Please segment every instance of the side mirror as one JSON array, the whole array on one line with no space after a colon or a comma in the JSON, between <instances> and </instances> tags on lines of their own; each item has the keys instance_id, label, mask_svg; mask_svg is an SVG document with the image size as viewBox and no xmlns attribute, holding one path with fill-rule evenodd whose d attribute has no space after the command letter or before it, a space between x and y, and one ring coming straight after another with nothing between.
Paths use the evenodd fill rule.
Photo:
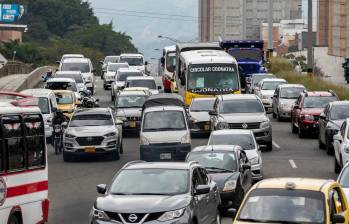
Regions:
<instances>
[{"instance_id":1,"label":"side mirror","mask_svg":"<svg viewBox=\"0 0 349 224\"><path fill-rule=\"evenodd\" d=\"M172 79L169 80L172 82L176 81L172 78Z\"/></svg>"},{"instance_id":2,"label":"side mirror","mask_svg":"<svg viewBox=\"0 0 349 224\"><path fill-rule=\"evenodd\" d=\"M57 63L59 66L60 62L61 61L56 61L56 65Z\"/></svg>"},{"instance_id":3,"label":"side mirror","mask_svg":"<svg viewBox=\"0 0 349 224\"><path fill-rule=\"evenodd\" d=\"M148 64L148 62L146 60L144 64L146 67Z\"/></svg>"},{"instance_id":4,"label":"side mirror","mask_svg":"<svg viewBox=\"0 0 349 224\"><path fill-rule=\"evenodd\" d=\"M218 115L216 111L212 110L210 112L209 110L209 115L213 116L217 116Z\"/></svg>"},{"instance_id":5,"label":"side mirror","mask_svg":"<svg viewBox=\"0 0 349 224\"><path fill-rule=\"evenodd\" d=\"M63 122L62 125L63 127L67 127L68 123L67 122Z\"/></svg>"},{"instance_id":6,"label":"side mirror","mask_svg":"<svg viewBox=\"0 0 349 224\"><path fill-rule=\"evenodd\" d=\"M277 98L277 96L279 95L275 94L274 93L273 98Z\"/></svg>"},{"instance_id":7,"label":"side mirror","mask_svg":"<svg viewBox=\"0 0 349 224\"><path fill-rule=\"evenodd\" d=\"M95 73L96 71L96 69L94 69L93 68L92 73Z\"/></svg>"},{"instance_id":8,"label":"side mirror","mask_svg":"<svg viewBox=\"0 0 349 224\"><path fill-rule=\"evenodd\" d=\"M343 215L339 214L334 214L332 218L332 223L344 223L345 221L345 217Z\"/></svg>"},{"instance_id":9,"label":"side mirror","mask_svg":"<svg viewBox=\"0 0 349 224\"><path fill-rule=\"evenodd\" d=\"M248 170L251 169L251 165L247 164L243 164L242 167L244 170Z\"/></svg>"},{"instance_id":10,"label":"side mirror","mask_svg":"<svg viewBox=\"0 0 349 224\"><path fill-rule=\"evenodd\" d=\"M57 112L57 108L56 107L52 107L52 109L51 109L53 113Z\"/></svg>"},{"instance_id":11,"label":"side mirror","mask_svg":"<svg viewBox=\"0 0 349 224\"><path fill-rule=\"evenodd\" d=\"M107 189L106 186L106 184L100 184L96 186L97 190L98 193L101 194L105 194Z\"/></svg>"},{"instance_id":12,"label":"side mirror","mask_svg":"<svg viewBox=\"0 0 349 224\"><path fill-rule=\"evenodd\" d=\"M163 67L165 63L165 58L163 57L162 56L160 60L162 65Z\"/></svg>"},{"instance_id":13,"label":"side mirror","mask_svg":"<svg viewBox=\"0 0 349 224\"><path fill-rule=\"evenodd\" d=\"M160 90L163 88L160 86L158 86L157 89Z\"/></svg>"},{"instance_id":14,"label":"side mirror","mask_svg":"<svg viewBox=\"0 0 349 224\"><path fill-rule=\"evenodd\" d=\"M208 185L198 185L195 190L195 195L199 195L208 194L210 191L210 186Z\"/></svg>"},{"instance_id":15,"label":"side mirror","mask_svg":"<svg viewBox=\"0 0 349 224\"><path fill-rule=\"evenodd\" d=\"M99 61L101 62L99 63L103 65L105 63L103 61Z\"/></svg>"},{"instance_id":16,"label":"side mirror","mask_svg":"<svg viewBox=\"0 0 349 224\"><path fill-rule=\"evenodd\" d=\"M261 147L258 143L257 146L257 150L261 150Z\"/></svg>"}]
</instances>

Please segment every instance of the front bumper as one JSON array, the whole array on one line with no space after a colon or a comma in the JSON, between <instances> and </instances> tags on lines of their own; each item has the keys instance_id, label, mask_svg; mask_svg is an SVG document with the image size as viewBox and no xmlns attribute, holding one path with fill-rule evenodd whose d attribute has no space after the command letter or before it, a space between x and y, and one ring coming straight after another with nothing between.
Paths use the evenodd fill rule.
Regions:
<instances>
[{"instance_id":1,"label":"front bumper","mask_svg":"<svg viewBox=\"0 0 349 224\"><path fill-rule=\"evenodd\" d=\"M162 144L158 144L140 145L140 160L149 161L184 161L187 155L191 150L191 144L171 143L166 143Z\"/></svg>"},{"instance_id":2,"label":"front bumper","mask_svg":"<svg viewBox=\"0 0 349 224\"><path fill-rule=\"evenodd\" d=\"M228 192L224 192L221 190L220 189L221 205L223 209L236 208L236 209L239 208L244 196L241 190L239 192L239 189L235 189L234 191Z\"/></svg>"},{"instance_id":3,"label":"front bumper","mask_svg":"<svg viewBox=\"0 0 349 224\"><path fill-rule=\"evenodd\" d=\"M206 134L211 132L211 125L210 121L205 121L201 122L197 122L195 123L191 122L190 129L191 132L194 133L202 134Z\"/></svg>"},{"instance_id":4,"label":"front bumper","mask_svg":"<svg viewBox=\"0 0 349 224\"><path fill-rule=\"evenodd\" d=\"M254 164L256 165L251 165L252 180L254 181L258 181L263 179L263 171L261 165L262 164Z\"/></svg>"},{"instance_id":5,"label":"front bumper","mask_svg":"<svg viewBox=\"0 0 349 224\"><path fill-rule=\"evenodd\" d=\"M264 145L269 143L272 142L272 128L270 127L271 128L261 129L256 129L252 130L255 136L256 140L259 145Z\"/></svg>"},{"instance_id":6,"label":"front bumper","mask_svg":"<svg viewBox=\"0 0 349 224\"><path fill-rule=\"evenodd\" d=\"M284 118L291 118L291 107L280 107L278 108L279 116L279 117Z\"/></svg>"},{"instance_id":7,"label":"front bumper","mask_svg":"<svg viewBox=\"0 0 349 224\"><path fill-rule=\"evenodd\" d=\"M300 122L300 126L299 128L303 131L308 132L306 133L317 134L319 133L319 125L318 121L306 121L304 120Z\"/></svg>"}]
</instances>

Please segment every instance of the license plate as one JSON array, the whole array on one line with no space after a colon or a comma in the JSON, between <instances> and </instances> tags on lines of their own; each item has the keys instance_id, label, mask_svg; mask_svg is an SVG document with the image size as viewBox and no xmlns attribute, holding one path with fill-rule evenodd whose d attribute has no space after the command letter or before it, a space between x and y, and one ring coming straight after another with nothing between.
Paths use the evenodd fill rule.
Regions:
<instances>
[{"instance_id":1,"label":"license plate","mask_svg":"<svg viewBox=\"0 0 349 224\"><path fill-rule=\"evenodd\" d=\"M131 121L130 123L130 127L133 128L137 127L136 126L136 122L135 121Z\"/></svg>"},{"instance_id":2,"label":"license plate","mask_svg":"<svg viewBox=\"0 0 349 224\"><path fill-rule=\"evenodd\" d=\"M84 153L95 153L96 151L95 147L85 147L84 151L86 152Z\"/></svg>"},{"instance_id":3,"label":"license plate","mask_svg":"<svg viewBox=\"0 0 349 224\"><path fill-rule=\"evenodd\" d=\"M171 153L163 153L161 154L160 155L160 160L169 160L173 157L171 157Z\"/></svg>"},{"instance_id":4,"label":"license plate","mask_svg":"<svg viewBox=\"0 0 349 224\"><path fill-rule=\"evenodd\" d=\"M210 125L205 125L204 128L204 130L210 130Z\"/></svg>"}]
</instances>

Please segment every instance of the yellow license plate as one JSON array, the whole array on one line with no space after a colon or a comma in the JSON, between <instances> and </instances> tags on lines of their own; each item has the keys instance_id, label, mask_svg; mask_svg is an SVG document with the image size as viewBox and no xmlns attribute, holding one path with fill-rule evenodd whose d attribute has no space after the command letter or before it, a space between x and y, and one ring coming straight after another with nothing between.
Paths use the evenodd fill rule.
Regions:
<instances>
[{"instance_id":1,"label":"yellow license plate","mask_svg":"<svg viewBox=\"0 0 349 224\"><path fill-rule=\"evenodd\" d=\"M205 125L204 128L204 130L210 130L210 125Z\"/></svg>"},{"instance_id":2,"label":"yellow license plate","mask_svg":"<svg viewBox=\"0 0 349 224\"><path fill-rule=\"evenodd\" d=\"M130 123L130 127L133 128L137 127L136 126L136 122L135 121L131 121Z\"/></svg>"},{"instance_id":3,"label":"yellow license plate","mask_svg":"<svg viewBox=\"0 0 349 224\"><path fill-rule=\"evenodd\" d=\"M96 151L95 147L85 147L84 151L86 152L84 153L95 153Z\"/></svg>"}]
</instances>

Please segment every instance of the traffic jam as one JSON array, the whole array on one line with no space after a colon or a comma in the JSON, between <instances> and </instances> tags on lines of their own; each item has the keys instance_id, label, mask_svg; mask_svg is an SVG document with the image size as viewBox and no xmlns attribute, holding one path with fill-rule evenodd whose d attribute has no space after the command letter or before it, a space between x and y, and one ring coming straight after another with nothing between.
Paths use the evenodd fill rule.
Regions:
<instances>
[{"instance_id":1,"label":"traffic jam","mask_svg":"<svg viewBox=\"0 0 349 224\"><path fill-rule=\"evenodd\" d=\"M50 70L42 76L40 88L24 90L20 92L0 92L0 142L0 223L15 224L47 223L49 219L50 202L49 197L48 154L54 154L62 158L63 162L75 163L86 158L101 158L119 163L127 147L124 138L131 134L139 136L138 160L126 162L108 183L95 186L99 195L91 206L88 224L116 223L221 224L223 217L229 217L232 223L349 223L349 101L340 101L336 93L332 91L309 91L302 85L278 78L263 66L264 58L263 41L223 41L219 43L179 43L175 46L164 47L161 59L162 77L155 77L147 71L147 63L142 54L127 53L108 56L101 62L102 74L97 74L90 59L80 54L64 54L56 71ZM272 120L289 122L290 134L298 135L300 142L305 138L318 138L318 147L334 157L333 172L339 175L337 180L287 177L270 179L264 178L263 165L263 153L273 151L273 133ZM107 93L109 107L102 107L99 99L95 96L99 90ZM192 138L208 139L204 145L192 147ZM247 55L253 55L253 60L246 61ZM102 82L102 89L97 89L97 82Z\"/></svg>"}]
</instances>

